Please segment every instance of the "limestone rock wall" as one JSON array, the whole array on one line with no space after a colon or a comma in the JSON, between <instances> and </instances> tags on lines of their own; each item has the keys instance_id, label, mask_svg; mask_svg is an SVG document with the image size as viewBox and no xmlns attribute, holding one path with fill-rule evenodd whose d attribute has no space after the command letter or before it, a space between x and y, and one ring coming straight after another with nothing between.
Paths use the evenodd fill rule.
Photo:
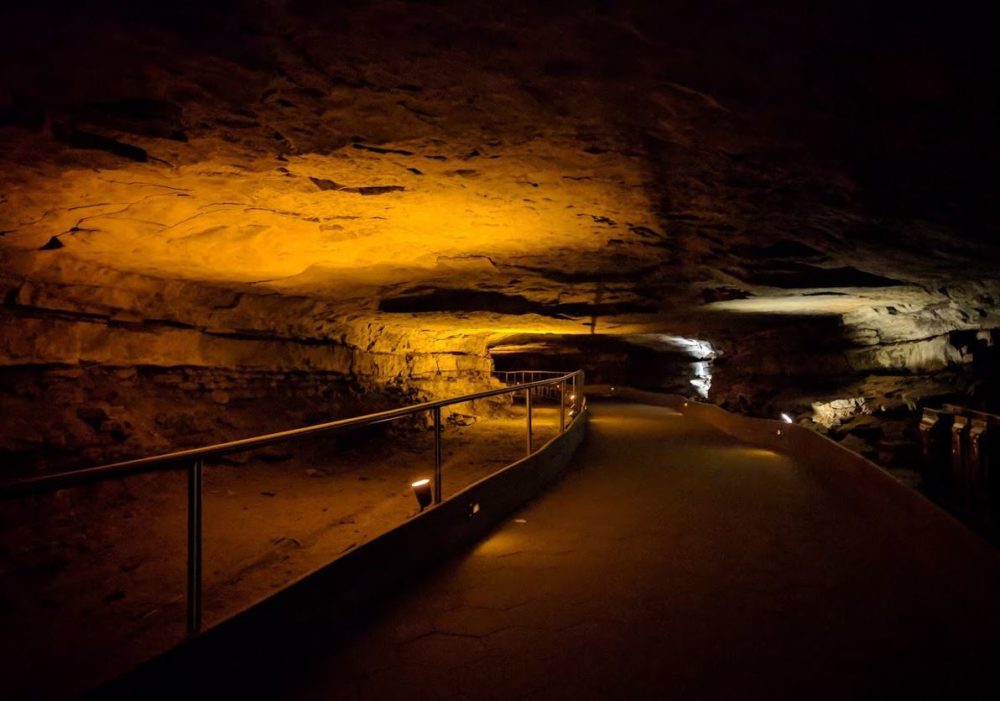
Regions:
<instances>
[{"instance_id":1,"label":"limestone rock wall","mask_svg":"<svg viewBox=\"0 0 1000 701\"><path fill-rule=\"evenodd\" d=\"M0 313L0 410L6 418L0 437L0 451L8 478L41 469L66 469L156 453L362 414L429 398L470 393L492 384L483 339L459 333L438 349L406 333L338 318L331 305L306 297L268 295L252 289L236 290L186 281L173 281L89 266L74 269L40 272L28 278L8 273L0 277L4 300Z\"/></svg>"},{"instance_id":2,"label":"limestone rock wall","mask_svg":"<svg viewBox=\"0 0 1000 701\"><path fill-rule=\"evenodd\" d=\"M2 9L0 58L0 372L5 413L44 422L6 421L2 443L20 465L50 463L51 446L102 447L111 455L158 448L156 410L140 397L160 393L165 404L211 407L221 437L228 405L211 398L242 393L248 429L282 428L306 418L301 412L276 418L261 389L294 377L295 394L320 397L338 412L489 386L490 350L523 336L549 337L548 348L579 346L577 336L672 337L710 345L715 357L679 362L713 401L764 415L788 408L805 421L817 403L904 407L959 392L985 404L996 400L976 337L1000 326L996 201L996 68L986 26L965 15L890 3L818 2L793 13L782 3L543 3L478 1L325 3L251 0L123 5L44 1ZM74 409L120 391L112 407L145 406L87 423ZM658 368L647 347L622 361ZM124 442L114 420L137 427Z\"/></svg>"}]
</instances>

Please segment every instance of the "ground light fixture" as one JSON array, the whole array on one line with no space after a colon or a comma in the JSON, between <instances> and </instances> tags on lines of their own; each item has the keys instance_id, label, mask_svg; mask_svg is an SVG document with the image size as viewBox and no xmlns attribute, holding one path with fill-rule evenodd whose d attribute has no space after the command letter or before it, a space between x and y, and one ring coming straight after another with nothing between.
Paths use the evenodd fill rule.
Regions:
<instances>
[{"instance_id":1,"label":"ground light fixture","mask_svg":"<svg viewBox=\"0 0 1000 701\"><path fill-rule=\"evenodd\" d=\"M432 488L430 480L425 478L416 481L411 484L414 494L422 512L432 501Z\"/></svg>"},{"instance_id":2,"label":"ground light fixture","mask_svg":"<svg viewBox=\"0 0 1000 701\"><path fill-rule=\"evenodd\" d=\"M789 424L793 423L793 418L787 413L784 413L784 412L780 414L781 419L786 423L790 423Z\"/></svg>"},{"instance_id":3,"label":"ground light fixture","mask_svg":"<svg viewBox=\"0 0 1000 701\"><path fill-rule=\"evenodd\" d=\"M570 409L569 414L569 418L574 418L577 414L577 408L576 403L577 395L576 393L572 393L568 395Z\"/></svg>"}]
</instances>

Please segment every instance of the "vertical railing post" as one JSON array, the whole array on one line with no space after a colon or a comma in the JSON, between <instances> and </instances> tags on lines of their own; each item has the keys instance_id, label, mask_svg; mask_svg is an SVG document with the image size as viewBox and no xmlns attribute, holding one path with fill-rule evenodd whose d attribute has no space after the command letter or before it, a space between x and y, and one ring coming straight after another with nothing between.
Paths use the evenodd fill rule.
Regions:
<instances>
[{"instance_id":1,"label":"vertical railing post","mask_svg":"<svg viewBox=\"0 0 1000 701\"><path fill-rule=\"evenodd\" d=\"M574 418L578 412L578 402L579 398L578 381L578 374L574 372L572 380L572 406Z\"/></svg>"},{"instance_id":2,"label":"vertical railing post","mask_svg":"<svg viewBox=\"0 0 1000 701\"><path fill-rule=\"evenodd\" d=\"M526 401L526 455L529 456L532 454L532 399L531 388L527 388L525 391Z\"/></svg>"},{"instance_id":3,"label":"vertical railing post","mask_svg":"<svg viewBox=\"0 0 1000 701\"><path fill-rule=\"evenodd\" d=\"M432 409L433 414L434 428L434 457L435 461L434 474L434 491L433 498L435 504L440 504L442 500L442 463L441 408L437 406Z\"/></svg>"},{"instance_id":4,"label":"vertical railing post","mask_svg":"<svg viewBox=\"0 0 1000 701\"><path fill-rule=\"evenodd\" d=\"M203 460L199 458L191 463L188 470L188 495L187 506L188 510L187 577L187 633L192 636L200 631L202 619L202 483Z\"/></svg>"},{"instance_id":5,"label":"vertical railing post","mask_svg":"<svg viewBox=\"0 0 1000 701\"><path fill-rule=\"evenodd\" d=\"M560 406L559 413L559 421L560 433L565 432L565 395L566 383L563 379L559 384L559 402Z\"/></svg>"}]
</instances>

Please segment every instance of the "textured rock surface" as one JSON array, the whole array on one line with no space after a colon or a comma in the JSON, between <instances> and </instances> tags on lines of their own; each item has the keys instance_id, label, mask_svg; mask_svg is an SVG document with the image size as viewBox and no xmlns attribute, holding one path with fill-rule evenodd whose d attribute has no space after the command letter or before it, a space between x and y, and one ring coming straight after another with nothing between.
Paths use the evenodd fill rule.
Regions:
<instances>
[{"instance_id":1,"label":"textured rock surface","mask_svg":"<svg viewBox=\"0 0 1000 701\"><path fill-rule=\"evenodd\" d=\"M99 365L112 388L116 369L191 367L260 373L315 372L335 375L360 393L392 385L430 394L481 387L491 366L489 350L521 335L667 336L701 339L715 350L711 399L763 412L865 396L876 404L972 388L977 332L999 327L996 231L996 59L981 54L986 27L907 7L906 15L847 2L799 9L711 1L693 9L660 3L506 4L444 1L435 3L181 2L148 9L47 3L7 13L0 57L6 68L0 91L0 280L3 296L0 360L8 387L28 370ZM3 406L21 412L17 392L6 391ZM41 394L36 400L64 409L63 401Z\"/></svg>"}]
</instances>

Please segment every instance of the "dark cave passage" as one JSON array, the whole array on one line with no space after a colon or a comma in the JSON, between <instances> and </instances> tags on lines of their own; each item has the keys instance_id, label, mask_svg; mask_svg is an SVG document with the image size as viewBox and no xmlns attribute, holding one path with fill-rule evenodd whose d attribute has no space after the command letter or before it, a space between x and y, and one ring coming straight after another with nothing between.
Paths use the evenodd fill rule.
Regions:
<instances>
[{"instance_id":1,"label":"dark cave passage","mask_svg":"<svg viewBox=\"0 0 1000 701\"><path fill-rule=\"evenodd\" d=\"M588 384L630 386L646 390L668 392L703 398L708 396L712 380L712 363L716 353L709 342L661 334L609 336L597 334L554 337L526 335L507 339L489 349L496 371L515 370L541 370L554 371L569 368L585 370Z\"/></svg>"}]
</instances>

